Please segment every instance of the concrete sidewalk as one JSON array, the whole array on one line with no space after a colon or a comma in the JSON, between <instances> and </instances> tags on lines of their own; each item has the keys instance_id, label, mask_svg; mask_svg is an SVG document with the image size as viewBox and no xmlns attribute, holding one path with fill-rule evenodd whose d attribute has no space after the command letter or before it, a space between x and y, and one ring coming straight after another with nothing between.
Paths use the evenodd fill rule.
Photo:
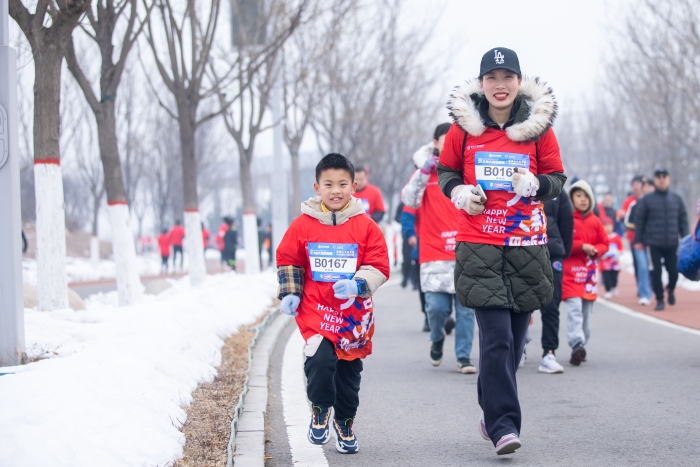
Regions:
<instances>
[{"instance_id":1,"label":"concrete sidewalk","mask_svg":"<svg viewBox=\"0 0 700 467\"><path fill-rule=\"evenodd\" d=\"M680 325L700 330L700 292L691 291L678 287L675 289L676 305L671 306L666 303L666 310L659 312L653 311L655 304L655 299L652 299L652 304L648 306L642 306L638 304L636 281L633 275L621 270L618 285L619 295L609 300L639 312ZM602 297L605 292L601 283L599 286L599 296Z\"/></svg>"}]
</instances>

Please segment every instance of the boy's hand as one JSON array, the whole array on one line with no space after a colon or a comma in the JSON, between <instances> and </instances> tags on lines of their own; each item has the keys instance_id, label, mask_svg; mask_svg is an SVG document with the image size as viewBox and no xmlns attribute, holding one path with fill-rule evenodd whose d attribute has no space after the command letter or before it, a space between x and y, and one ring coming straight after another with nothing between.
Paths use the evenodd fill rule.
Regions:
<instances>
[{"instance_id":1,"label":"boy's hand","mask_svg":"<svg viewBox=\"0 0 700 467\"><path fill-rule=\"evenodd\" d=\"M292 294L288 294L281 299L280 310L285 314L291 316L298 316L298 313L296 311L300 303L300 297L296 295Z\"/></svg>"},{"instance_id":2,"label":"boy's hand","mask_svg":"<svg viewBox=\"0 0 700 467\"><path fill-rule=\"evenodd\" d=\"M346 299L356 297L358 294L358 286L357 282L353 279L341 279L333 285L334 293L334 297L341 299Z\"/></svg>"},{"instance_id":3,"label":"boy's hand","mask_svg":"<svg viewBox=\"0 0 700 467\"><path fill-rule=\"evenodd\" d=\"M472 216L481 214L485 208L485 204L486 199L483 196L479 195L476 187L472 185L459 185L454 188L451 193L451 200L457 209L462 209Z\"/></svg>"},{"instance_id":4,"label":"boy's hand","mask_svg":"<svg viewBox=\"0 0 700 467\"><path fill-rule=\"evenodd\" d=\"M535 176L529 170L521 168L515 168L511 178L513 189L516 194L525 197L530 197L534 196L539 188L539 182Z\"/></svg>"},{"instance_id":5,"label":"boy's hand","mask_svg":"<svg viewBox=\"0 0 700 467\"><path fill-rule=\"evenodd\" d=\"M586 255L590 256L591 257L596 256L598 252L596 248L593 245L589 244L583 244L582 249Z\"/></svg>"}]
</instances>

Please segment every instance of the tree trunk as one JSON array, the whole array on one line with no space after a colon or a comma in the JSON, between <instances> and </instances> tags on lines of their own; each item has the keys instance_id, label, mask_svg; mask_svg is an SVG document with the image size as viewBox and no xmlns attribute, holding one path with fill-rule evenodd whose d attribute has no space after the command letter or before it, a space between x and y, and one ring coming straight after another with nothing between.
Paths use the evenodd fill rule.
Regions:
<instances>
[{"instance_id":1,"label":"tree trunk","mask_svg":"<svg viewBox=\"0 0 700 467\"><path fill-rule=\"evenodd\" d=\"M300 172L300 165L298 147L295 150L291 152L292 170L293 203L293 216L294 218L298 217L301 213L301 195Z\"/></svg>"},{"instance_id":2,"label":"tree trunk","mask_svg":"<svg viewBox=\"0 0 700 467\"><path fill-rule=\"evenodd\" d=\"M178 105L182 161L183 193L184 204L185 248L189 264L189 272L191 284L195 286L203 283L206 276L206 268L201 230L201 220L198 205L197 182L197 170L195 154L195 130L194 119L189 117L192 110L189 106Z\"/></svg>"},{"instance_id":3,"label":"tree trunk","mask_svg":"<svg viewBox=\"0 0 700 467\"><path fill-rule=\"evenodd\" d=\"M141 303L143 287L140 281L133 234L130 224L129 208L126 199L116 131L115 102L111 100L107 100L100 103L100 112L95 114L98 130L98 139L100 152L104 173L104 180L107 199L117 277L116 276L119 306L127 306Z\"/></svg>"},{"instance_id":4,"label":"tree trunk","mask_svg":"<svg viewBox=\"0 0 700 467\"><path fill-rule=\"evenodd\" d=\"M245 272L254 274L260 272L260 262L259 243L257 219L252 183L251 162L252 158L250 155L252 148L245 149L239 145L240 175L243 204L243 240L245 248Z\"/></svg>"},{"instance_id":5,"label":"tree trunk","mask_svg":"<svg viewBox=\"0 0 700 467\"><path fill-rule=\"evenodd\" d=\"M46 42L40 53L35 53L34 114L34 127L33 131L34 143L35 185L37 214L36 218L37 308L42 311L49 311L68 308L68 294L66 265L65 211L63 201L63 184L60 163L59 131L60 125L60 88L63 53L58 51L58 44Z\"/></svg>"}]
</instances>

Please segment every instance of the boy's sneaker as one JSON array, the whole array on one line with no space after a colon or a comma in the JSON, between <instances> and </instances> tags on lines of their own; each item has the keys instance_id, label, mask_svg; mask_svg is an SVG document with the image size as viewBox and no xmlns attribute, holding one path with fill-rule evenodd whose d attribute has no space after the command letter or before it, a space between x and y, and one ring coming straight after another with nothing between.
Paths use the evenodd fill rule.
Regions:
<instances>
[{"instance_id":1,"label":"boy's sneaker","mask_svg":"<svg viewBox=\"0 0 700 467\"><path fill-rule=\"evenodd\" d=\"M570 363L575 366L580 366L581 362L585 360L586 355L586 351L582 344L578 344L573 348L571 356Z\"/></svg>"},{"instance_id":2,"label":"boy's sneaker","mask_svg":"<svg viewBox=\"0 0 700 467\"><path fill-rule=\"evenodd\" d=\"M477 370L474 365L471 364L470 359L466 358L461 358L457 360L457 369L459 373L466 374L476 374Z\"/></svg>"},{"instance_id":3,"label":"boy's sneaker","mask_svg":"<svg viewBox=\"0 0 700 467\"><path fill-rule=\"evenodd\" d=\"M352 431L353 418L349 418L342 420L334 420L333 425L336 437L336 448L338 452L346 454L353 454L358 452L359 448L358 442L353 430Z\"/></svg>"},{"instance_id":4,"label":"boy's sneaker","mask_svg":"<svg viewBox=\"0 0 700 467\"><path fill-rule=\"evenodd\" d=\"M445 334L450 335L452 331L455 327L455 320L450 316L448 316L445 321L444 326Z\"/></svg>"},{"instance_id":5,"label":"boy's sneaker","mask_svg":"<svg viewBox=\"0 0 700 467\"><path fill-rule=\"evenodd\" d=\"M557 361L555 356L551 353L547 353L541 360L538 370L538 372L550 374L554 374L563 373L564 369Z\"/></svg>"},{"instance_id":6,"label":"boy's sneaker","mask_svg":"<svg viewBox=\"0 0 700 467\"><path fill-rule=\"evenodd\" d=\"M330 439L330 426L329 422L331 409L320 406L314 405L312 417L308 433L308 439L313 444L326 444Z\"/></svg>"},{"instance_id":7,"label":"boy's sneaker","mask_svg":"<svg viewBox=\"0 0 700 467\"><path fill-rule=\"evenodd\" d=\"M430 354L431 364L436 367L440 365L443 355L443 349L444 339L437 342L432 342L431 347Z\"/></svg>"},{"instance_id":8,"label":"boy's sneaker","mask_svg":"<svg viewBox=\"0 0 700 467\"><path fill-rule=\"evenodd\" d=\"M646 298L640 298L638 303L640 304L638 305L647 306L651 304L651 303L650 299Z\"/></svg>"},{"instance_id":9,"label":"boy's sneaker","mask_svg":"<svg viewBox=\"0 0 700 467\"><path fill-rule=\"evenodd\" d=\"M502 455L511 454L515 452L522 445L517 434L511 433L500 438L496 445L496 451L497 455Z\"/></svg>"},{"instance_id":10,"label":"boy's sneaker","mask_svg":"<svg viewBox=\"0 0 700 467\"><path fill-rule=\"evenodd\" d=\"M667 287L667 298L668 304L672 306L675 305L676 301L675 297L674 290Z\"/></svg>"},{"instance_id":11,"label":"boy's sneaker","mask_svg":"<svg viewBox=\"0 0 700 467\"><path fill-rule=\"evenodd\" d=\"M487 431L486 430L484 416L483 411L479 420L479 432L483 439L487 441L490 441L490 436L489 436Z\"/></svg>"},{"instance_id":12,"label":"boy's sneaker","mask_svg":"<svg viewBox=\"0 0 700 467\"><path fill-rule=\"evenodd\" d=\"M518 366L518 368L520 368L524 367L527 359L526 352L526 347L525 349L524 347L522 356Z\"/></svg>"},{"instance_id":13,"label":"boy's sneaker","mask_svg":"<svg viewBox=\"0 0 700 467\"><path fill-rule=\"evenodd\" d=\"M604 298L607 299L609 299L613 297L613 293L612 291L608 291L604 294Z\"/></svg>"}]
</instances>

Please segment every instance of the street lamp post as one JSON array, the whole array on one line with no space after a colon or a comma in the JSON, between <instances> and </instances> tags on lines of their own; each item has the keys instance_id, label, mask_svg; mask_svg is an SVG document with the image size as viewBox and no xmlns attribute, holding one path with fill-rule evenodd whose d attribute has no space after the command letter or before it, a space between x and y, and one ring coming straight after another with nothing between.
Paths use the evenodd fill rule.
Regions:
<instances>
[{"instance_id":1,"label":"street lamp post","mask_svg":"<svg viewBox=\"0 0 700 467\"><path fill-rule=\"evenodd\" d=\"M19 160L17 146L17 80L16 51L9 46L9 6L7 0L0 0L0 366L16 365L21 363L24 355L24 335L23 292L21 258L21 228L20 207Z\"/></svg>"}]
</instances>

